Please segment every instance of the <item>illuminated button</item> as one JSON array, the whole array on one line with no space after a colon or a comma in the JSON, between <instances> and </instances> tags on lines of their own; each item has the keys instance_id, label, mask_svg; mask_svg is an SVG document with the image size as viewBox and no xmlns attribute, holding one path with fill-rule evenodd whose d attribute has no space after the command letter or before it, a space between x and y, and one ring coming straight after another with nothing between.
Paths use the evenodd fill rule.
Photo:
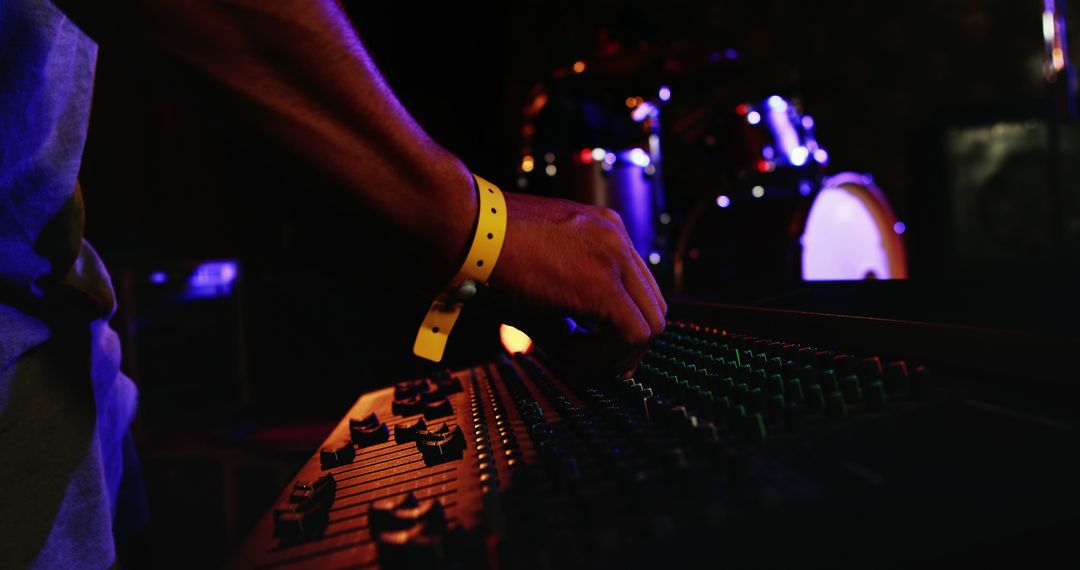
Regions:
<instances>
[{"instance_id":1,"label":"illuminated button","mask_svg":"<svg viewBox=\"0 0 1080 570\"><path fill-rule=\"evenodd\" d=\"M350 419L349 426L352 441L362 448L371 446L389 441L389 430L385 423L379 421L376 415L373 413L363 420Z\"/></svg>"},{"instance_id":2,"label":"illuminated button","mask_svg":"<svg viewBox=\"0 0 1080 570\"><path fill-rule=\"evenodd\" d=\"M917 366L911 374L910 379L910 391L912 396L917 399L926 401L931 399L932 395L932 387L931 378L927 369L923 366Z\"/></svg>"},{"instance_id":3,"label":"illuminated button","mask_svg":"<svg viewBox=\"0 0 1080 570\"><path fill-rule=\"evenodd\" d=\"M857 365L857 374L860 380L864 383L878 381L882 379L882 367L880 359L875 356L861 359Z\"/></svg>"},{"instance_id":4,"label":"illuminated button","mask_svg":"<svg viewBox=\"0 0 1080 570\"><path fill-rule=\"evenodd\" d=\"M804 399L801 381L797 378L784 382L784 394L786 399L790 402L800 402Z\"/></svg>"},{"instance_id":5,"label":"illuminated button","mask_svg":"<svg viewBox=\"0 0 1080 570\"><path fill-rule=\"evenodd\" d=\"M768 377L766 381L766 390L769 396L782 395L784 392L784 382L781 376L777 374L773 374Z\"/></svg>"},{"instance_id":6,"label":"illuminated button","mask_svg":"<svg viewBox=\"0 0 1080 570\"><path fill-rule=\"evenodd\" d=\"M864 395L864 400L869 410L874 411L879 411L885 408L887 403L887 397L884 385L879 381L867 383Z\"/></svg>"},{"instance_id":7,"label":"illuminated button","mask_svg":"<svg viewBox=\"0 0 1080 570\"><path fill-rule=\"evenodd\" d=\"M826 370L819 375L823 393L830 393L839 389L839 385L838 385L835 372L832 370Z\"/></svg>"},{"instance_id":8,"label":"illuminated button","mask_svg":"<svg viewBox=\"0 0 1080 570\"><path fill-rule=\"evenodd\" d=\"M825 403L826 416L831 420L839 420L847 417L847 407L842 393L838 391L832 391L826 396Z\"/></svg>"},{"instance_id":9,"label":"illuminated button","mask_svg":"<svg viewBox=\"0 0 1080 570\"><path fill-rule=\"evenodd\" d=\"M355 449L351 441L346 441L336 447L325 447L321 450L320 455L321 468L325 470L344 465L350 464L355 457Z\"/></svg>"},{"instance_id":10,"label":"illuminated button","mask_svg":"<svg viewBox=\"0 0 1080 570\"><path fill-rule=\"evenodd\" d=\"M811 385L807 390L805 400L805 408L808 414L819 414L825 408L825 402L823 392L820 385Z\"/></svg>"},{"instance_id":11,"label":"illuminated button","mask_svg":"<svg viewBox=\"0 0 1080 570\"><path fill-rule=\"evenodd\" d=\"M857 360L853 355L847 354L842 354L834 357L832 367L836 372L838 376L843 377L856 374L857 370Z\"/></svg>"},{"instance_id":12,"label":"illuminated button","mask_svg":"<svg viewBox=\"0 0 1080 570\"><path fill-rule=\"evenodd\" d=\"M848 375L843 378L841 382L841 391L844 397L845 403L849 405L856 403L862 399L862 392L860 382L858 377L854 375Z\"/></svg>"},{"instance_id":13,"label":"illuminated button","mask_svg":"<svg viewBox=\"0 0 1080 570\"><path fill-rule=\"evenodd\" d=\"M909 375L906 363L903 361L894 361L889 363L885 366L884 373L884 384L887 392L894 395L906 393L908 389L908 379Z\"/></svg>"},{"instance_id":14,"label":"illuminated button","mask_svg":"<svg viewBox=\"0 0 1080 570\"><path fill-rule=\"evenodd\" d=\"M784 417L784 411L786 407L785 399L783 395L777 394L769 397L767 405L767 413L770 418L774 420L780 419Z\"/></svg>"},{"instance_id":15,"label":"illuminated button","mask_svg":"<svg viewBox=\"0 0 1080 570\"><path fill-rule=\"evenodd\" d=\"M742 417L742 434L749 442L760 442L765 440L767 436L763 415L759 413L752 413Z\"/></svg>"}]
</instances>

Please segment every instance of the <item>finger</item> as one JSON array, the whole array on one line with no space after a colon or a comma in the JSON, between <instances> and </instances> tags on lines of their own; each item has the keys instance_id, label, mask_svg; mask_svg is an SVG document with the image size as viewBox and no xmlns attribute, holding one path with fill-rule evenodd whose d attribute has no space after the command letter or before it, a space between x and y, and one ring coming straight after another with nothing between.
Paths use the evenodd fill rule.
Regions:
<instances>
[{"instance_id":1,"label":"finger","mask_svg":"<svg viewBox=\"0 0 1080 570\"><path fill-rule=\"evenodd\" d=\"M668 312L668 305L652 273L649 269L644 260L635 252L634 257L637 265L642 274L644 279L652 291L659 307L661 314L665 319Z\"/></svg>"},{"instance_id":2,"label":"finger","mask_svg":"<svg viewBox=\"0 0 1080 570\"><path fill-rule=\"evenodd\" d=\"M629 267L625 268L622 274L622 282L624 287L637 306L641 314L646 320L650 329L650 339L663 331L665 320L660 306L653 291L649 286L641 268L631 261ZM631 251L630 256L637 257L636 253Z\"/></svg>"},{"instance_id":3,"label":"finger","mask_svg":"<svg viewBox=\"0 0 1080 570\"><path fill-rule=\"evenodd\" d=\"M609 300L611 304L607 311L607 320L613 329L614 336L626 346L620 352L628 353L647 345L652 336L651 326L637 303L621 285L614 296Z\"/></svg>"}]
</instances>

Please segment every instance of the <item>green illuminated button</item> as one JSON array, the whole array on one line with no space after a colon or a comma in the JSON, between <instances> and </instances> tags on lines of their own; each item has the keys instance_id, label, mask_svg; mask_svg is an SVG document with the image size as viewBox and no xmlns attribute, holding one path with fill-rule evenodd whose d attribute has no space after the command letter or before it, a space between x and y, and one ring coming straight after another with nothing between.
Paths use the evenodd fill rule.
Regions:
<instances>
[{"instance_id":1,"label":"green illuminated button","mask_svg":"<svg viewBox=\"0 0 1080 570\"><path fill-rule=\"evenodd\" d=\"M867 384L864 399L868 409L875 411L879 411L885 408L887 403L887 397L885 388L882 382L877 381Z\"/></svg>"},{"instance_id":2,"label":"green illuminated button","mask_svg":"<svg viewBox=\"0 0 1080 570\"><path fill-rule=\"evenodd\" d=\"M769 396L782 395L784 392L784 382L781 376L777 374L772 374L766 380L766 390Z\"/></svg>"},{"instance_id":3,"label":"green illuminated button","mask_svg":"<svg viewBox=\"0 0 1080 570\"><path fill-rule=\"evenodd\" d=\"M766 406L766 394L764 390L760 388L753 388L750 393L750 410L756 413L764 413Z\"/></svg>"},{"instance_id":4,"label":"green illuminated button","mask_svg":"<svg viewBox=\"0 0 1080 570\"><path fill-rule=\"evenodd\" d=\"M820 375L820 382L823 393L827 394L839 389L835 373L832 369L823 371Z\"/></svg>"},{"instance_id":5,"label":"green illuminated button","mask_svg":"<svg viewBox=\"0 0 1080 570\"><path fill-rule=\"evenodd\" d=\"M805 401L805 406L807 413L813 414L817 414L821 413L825 406L825 402L823 392L820 385L812 385L807 389Z\"/></svg>"},{"instance_id":6,"label":"green illuminated button","mask_svg":"<svg viewBox=\"0 0 1080 570\"><path fill-rule=\"evenodd\" d=\"M847 407L845 403L843 394L838 391L832 391L826 397L825 403L826 415L831 420L840 420L847 416Z\"/></svg>"},{"instance_id":7,"label":"green illuminated button","mask_svg":"<svg viewBox=\"0 0 1080 570\"><path fill-rule=\"evenodd\" d=\"M860 382L858 377L854 375L848 375L843 378L841 382L841 391L844 397L845 403L850 405L856 403L862 399L862 392Z\"/></svg>"},{"instance_id":8,"label":"green illuminated button","mask_svg":"<svg viewBox=\"0 0 1080 570\"><path fill-rule=\"evenodd\" d=\"M742 422L742 432L745 438L752 442L760 442L765 440L767 436L763 415L759 413L752 413L743 417Z\"/></svg>"},{"instance_id":9,"label":"green illuminated button","mask_svg":"<svg viewBox=\"0 0 1080 570\"><path fill-rule=\"evenodd\" d=\"M754 370L750 377L749 383L752 388L757 388L764 389L766 381L766 375L764 370Z\"/></svg>"},{"instance_id":10,"label":"green illuminated button","mask_svg":"<svg viewBox=\"0 0 1080 570\"><path fill-rule=\"evenodd\" d=\"M784 383L784 393L787 400L793 402L801 402L803 399L803 394L802 385L799 379L795 378Z\"/></svg>"}]
</instances>

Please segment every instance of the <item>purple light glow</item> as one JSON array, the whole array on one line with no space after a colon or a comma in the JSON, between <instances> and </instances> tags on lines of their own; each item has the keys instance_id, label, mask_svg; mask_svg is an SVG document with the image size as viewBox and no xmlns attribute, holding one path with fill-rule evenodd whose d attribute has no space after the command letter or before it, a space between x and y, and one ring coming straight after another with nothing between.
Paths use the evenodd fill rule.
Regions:
<instances>
[{"instance_id":1,"label":"purple light glow","mask_svg":"<svg viewBox=\"0 0 1080 570\"><path fill-rule=\"evenodd\" d=\"M793 166L801 166L805 164L809 156L809 150L804 146L798 146L791 150L789 158L790 162Z\"/></svg>"},{"instance_id":2,"label":"purple light glow","mask_svg":"<svg viewBox=\"0 0 1080 570\"><path fill-rule=\"evenodd\" d=\"M738 58L738 51L733 48L728 48L725 52L726 58L730 60L734 60Z\"/></svg>"},{"instance_id":3,"label":"purple light glow","mask_svg":"<svg viewBox=\"0 0 1080 570\"><path fill-rule=\"evenodd\" d=\"M650 159L647 153L642 148L634 148L629 151L628 156L629 161L635 165L644 168L650 164Z\"/></svg>"},{"instance_id":4,"label":"purple light glow","mask_svg":"<svg viewBox=\"0 0 1080 570\"><path fill-rule=\"evenodd\" d=\"M777 95L773 95L767 99L767 103L772 110L780 112L786 111L788 108L788 103L781 97Z\"/></svg>"},{"instance_id":5,"label":"purple light glow","mask_svg":"<svg viewBox=\"0 0 1080 570\"><path fill-rule=\"evenodd\" d=\"M642 102L631 111L631 118L636 122L642 122L656 111L656 107L648 102Z\"/></svg>"},{"instance_id":6,"label":"purple light glow","mask_svg":"<svg viewBox=\"0 0 1080 570\"><path fill-rule=\"evenodd\" d=\"M230 296L234 284L238 276L238 263L233 260L222 260L205 262L197 266L188 279L187 288L183 295L184 299L203 299Z\"/></svg>"},{"instance_id":7,"label":"purple light glow","mask_svg":"<svg viewBox=\"0 0 1080 570\"><path fill-rule=\"evenodd\" d=\"M167 274L163 271L154 271L149 276L149 281L154 284L160 285L165 283L167 280Z\"/></svg>"},{"instance_id":8,"label":"purple light glow","mask_svg":"<svg viewBox=\"0 0 1080 570\"><path fill-rule=\"evenodd\" d=\"M756 111L751 111L746 115L748 123L752 125L756 125L760 123L761 119L761 115Z\"/></svg>"},{"instance_id":9,"label":"purple light glow","mask_svg":"<svg viewBox=\"0 0 1080 570\"><path fill-rule=\"evenodd\" d=\"M726 208L731 205L731 201L729 197L725 195L719 195L716 200L717 205L721 208Z\"/></svg>"},{"instance_id":10,"label":"purple light glow","mask_svg":"<svg viewBox=\"0 0 1080 570\"><path fill-rule=\"evenodd\" d=\"M906 225L903 221L898 221L893 225L893 229L896 234L901 235L905 233L906 229Z\"/></svg>"},{"instance_id":11,"label":"purple light glow","mask_svg":"<svg viewBox=\"0 0 1080 570\"><path fill-rule=\"evenodd\" d=\"M821 189L811 206L802 238L802 277L806 281L829 280L862 280L870 273L879 278L892 278L889 261L882 243L882 235L873 214L859 197L843 187Z\"/></svg>"},{"instance_id":12,"label":"purple light glow","mask_svg":"<svg viewBox=\"0 0 1080 570\"><path fill-rule=\"evenodd\" d=\"M815 161L821 164L825 164L828 162L829 156L826 150L822 148L818 148L813 153Z\"/></svg>"},{"instance_id":13,"label":"purple light glow","mask_svg":"<svg viewBox=\"0 0 1080 570\"><path fill-rule=\"evenodd\" d=\"M803 127L808 130L813 128L815 123L814 124L814 120L811 116L807 115L802 118L801 122Z\"/></svg>"},{"instance_id":14,"label":"purple light glow","mask_svg":"<svg viewBox=\"0 0 1080 570\"><path fill-rule=\"evenodd\" d=\"M660 100L665 102L669 100L671 96L670 88L666 86L663 86L659 88L658 96Z\"/></svg>"}]
</instances>

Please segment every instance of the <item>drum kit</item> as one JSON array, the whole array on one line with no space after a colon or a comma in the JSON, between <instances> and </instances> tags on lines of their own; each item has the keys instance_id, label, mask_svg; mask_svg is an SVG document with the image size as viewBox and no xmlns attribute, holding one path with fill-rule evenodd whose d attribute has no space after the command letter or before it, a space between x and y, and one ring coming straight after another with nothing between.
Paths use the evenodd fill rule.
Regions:
<instances>
[{"instance_id":1,"label":"drum kit","mask_svg":"<svg viewBox=\"0 0 1080 570\"><path fill-rule=\"evenodd\" d=\"M822 280L901 279L908 277L902 222L897 219L887 199L869 174L829 171L830 155L816 139L814 119L804 111L798 97L763 89L746 78L745 64L735 50L700 52L643 47L576 62L535 85L523 110L522 149L517 183L520 190L610 207L620 213L636 250L649 263L660 282L673 294L714 293L728 286Z\"/></svg>"}]
</instances>

